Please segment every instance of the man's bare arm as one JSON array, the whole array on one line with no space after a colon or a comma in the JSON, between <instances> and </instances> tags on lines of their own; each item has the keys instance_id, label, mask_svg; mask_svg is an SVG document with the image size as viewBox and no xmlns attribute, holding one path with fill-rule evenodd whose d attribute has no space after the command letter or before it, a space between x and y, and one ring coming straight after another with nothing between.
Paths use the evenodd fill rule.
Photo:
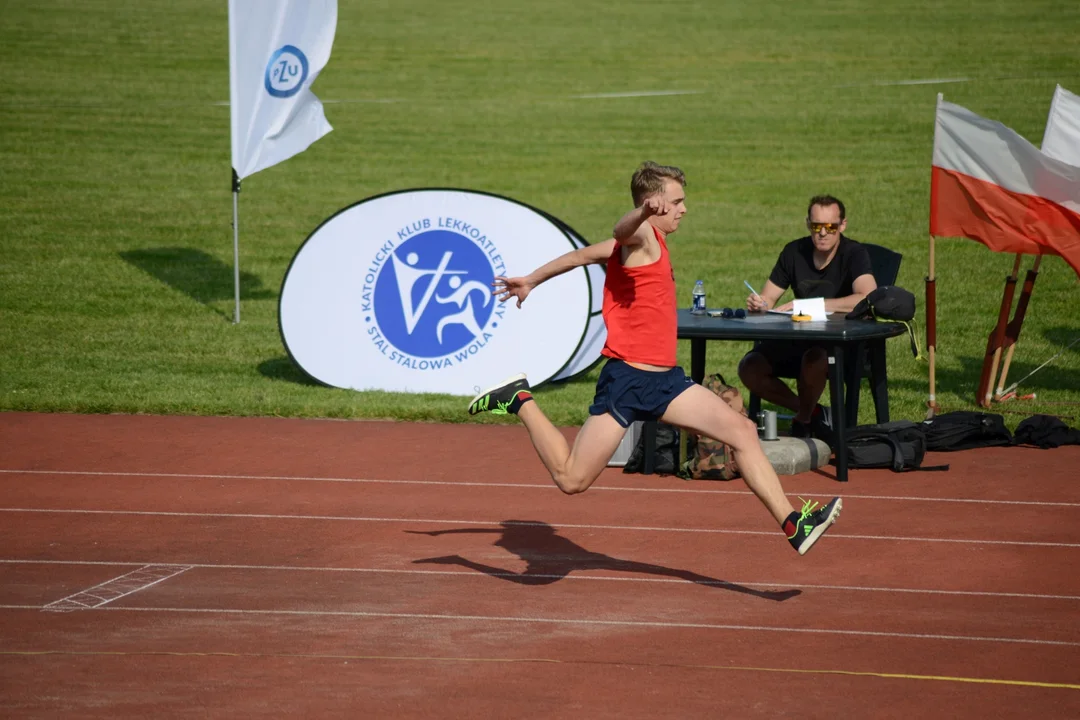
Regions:
<instances>
[{"instance_id":1,"label":"man's bare arm","mask_svg":"<svg viewBox=\"0 0 1080 720\"><path fill-rule=\"evenodd\" d=\"M826 311L831 312L850 312L863 298L878 287L872 274L864 274L855 279L853 286L853 294L842 298L828 299L825 302Z\"/></svg>"},{"instance_id":2,"label":"man's bare arm","mask_svg":"<svg viewBox=\"0 0 1080 720\"><path fill-rule=\"evenodd\" d=\"M534 288L547 280L584 265L606 262L616 246L615 240L612 239L569 252L536 269L526 277Z\"/></svg>"},{"instance_id":3,"label":"man's bare arm","mask_svg":"<svg viewBox=\"0 0 1080 720\"><path fill-rule=\"evenodd\" d=\"M629 247L639 246L645 242L647 226L647 218L652 216L646 213L643 206L629 212L620 219L613 228L613 239L619 244Z\"/></svg>"},{"instance_id":4,"label":"man's bare arm","mask_svg":"<svg viewBox=\"0 0 1080 720\"><path fill-rule=\"evenodd\" d=\"M615 239L609 239L602 242L591 245L580 249L583 255L586 260L586 264L601 264L606 263L618 245Z\"/></svg>"},{"instance_id":5,"label":"man's bare arm","mask_svg":"<svg viewBox=\"0 0 1080 720\"><path fill-rule=\"evenodd\" d=\"M642 205L626 213L615 225L613 231L613 237L619 244L629 247L639 246L647 242L651 236L651 227L647 220L654 215L664 215L673 210L672 205L658 195L653 195L643 201Z\"/></svg>"},{"instance_id":6,"label":"man's bare arm","mask_svg":"<svg viewBox=\"0 0 1080 720\"><path fill-rule=\"evenodd\" d=\"M750 295L747 300L747 309L752 312L764 312L770 309L775 309L776 303L785 291L768 279L761 293L757 295Z\"/></svg>"},{"instance_id":7,"label":"man's bare arm","mask_svg":"<svg viewBox=\"0 0 1080 720\"><path fill-rule=\"evenodd\" d=\"M522 303L534 288L548 280L583 265L606 262L616 247L615 239L611 239L566 253L538 268L528 275L521 277L512 277L498 276L493 281L493 293L501 303L513 297L517 298L517 307L521 307Z\"/></svg>"}]
</instances>

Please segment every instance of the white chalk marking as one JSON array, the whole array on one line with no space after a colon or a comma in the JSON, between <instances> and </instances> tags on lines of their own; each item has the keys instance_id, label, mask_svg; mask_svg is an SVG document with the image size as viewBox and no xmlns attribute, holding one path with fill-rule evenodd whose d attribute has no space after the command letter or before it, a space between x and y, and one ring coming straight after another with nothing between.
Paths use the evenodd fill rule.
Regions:
<instances>
[{"instance_id":1,"label":"white chalk marking","mask_svg":"<svg viewBox=\"0 0 1080 720\"><path fill-rule=\"evenodd\" d=\"M483 487L541 489L549 492L554 489L553 483L510 483L463 481L440 481L364 478L223 474L81 471L0 469L0 474L16 474L70 476L129 477L148 478L279 481L419 485L458 487ZM881 500L911 502L931 502L1053 507L1080 508L1080 503L1019 500L959 498L939 498L915 496L861 495L844 493L843 498L848 499ZM640 488L593 485L589 492L671 493L678 494L734 495L752 497L750 490L696 489L678 487L666 488Z\"/></svg>"},{"instance_id":2,"label":"white chalk marking","mask_svg":"<svg viewBox=\"0 0 1080 720\"><path fill-rule=\"evenodd\" d=\"M48 604L40 609L55 612L67 612L77 610L97 609L118 599L153 586L161 582L184 572L192 567L187 565L147 565L139 569Z\"/></svg>"},{"instance_id":3,"label":"white chalk marking","mask_svg":"<svg viewBox=\"0 0 1080 720\"><path fill-rule=\"evenodd\" d=\"M368 522L410 524L446 524L476 526L493 526L504 524L551 527L549 523L514 522L510 523L500 520L468 520L307 515L179 512L35 508L0 508L0 512L21 513L54 514L115 515L158 517L302 520L346 522ZM1061 543L975 539L926 538L919 537L841 534L834 531L829 536L833 539L864 539L898 541L1013 546L1079 548L1079 543ZM758 531L715 528L690 528L553 523L558 529L581 529L649 532L694 533L744 535L777 536L776 531Z\"/></svg>"},{"instance_id":4,"label":"white chalk marking","mask_svg":"<svg viewBox=\"0 0 1080 720\"><path fill-rule=\"evenodd\" d=\"M684 95L702 94L702 91L694 90L663 90L659 91L637 91L584 94L569 96L574 99L605 99L628 98L673 96Z\"/></svg>"},{"instance_id":5,"label":"white chalk marking","mask_svg":"<svg viewBox=\"0 0 1080 720\"><path fill-rule=\"evenodd\" d=\"M841 88L868 87L914 86L941 84L950 84L972 82L976 81L972 78L960 77L962 78L939 78L917 79L890 81L875 81L867 83L858 83L838 85L834 87Z\"/></svg>"},{"instance_id":6,"label":"white chalk marking","mask_svg":"<svg viewBox=\"0 0 1080 720\"><path fill-rule=\"evenodd\" d=\"M895 639L964 641L1070 647L1080 647L1080 642L1049 640L1033 638L1019 638L920 633L911 633L795 627L705 623L688 623L642 620L608 620L580 618L554 618L519 616L465 615L425 613L398 613L355 611L275 610L255 610L216 608L104 607L104 612L128 612L198 614L214 614L244 616L339 617L495 623L531 623L560 625L709 630L793 633L887 638ZM16 610L39 609L33 606L0 605L0 609Z\"/></svg>"},{"instance_id":7,"label":"white chalk marking","mask_svg":"<svg viewBox=\"0 0 1080 720\"><path fill-rule=\"evenodd\" d=\"M927 589L914 588L811 584L794 582L788 583L735 580L695 581L676 578L619 577L591 575L587 573L573 572L566 575L529 575L533 577L584 581L713 585L717 586L736 585L748 587L816 589L830 591L914 594L1003 598L1080 601L1080 596L1068 595ZM194 563L184 566L192 569L295 572L454 576L463 579L482 579L493 575L497 577L520 577L520 573L483 573L467 571L372 568L357 568L237 564L211 564ZM126 567L148 565L140 562L83 561L73 560L34 560L0 559L0 564L17 565L100 566Z\"/></svg>"}]
</instances>

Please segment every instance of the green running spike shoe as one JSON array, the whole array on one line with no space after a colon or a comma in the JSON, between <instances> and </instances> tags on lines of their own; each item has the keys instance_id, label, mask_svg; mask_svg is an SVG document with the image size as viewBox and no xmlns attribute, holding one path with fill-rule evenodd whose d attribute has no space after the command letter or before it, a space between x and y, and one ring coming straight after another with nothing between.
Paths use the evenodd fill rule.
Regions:
<instances>
[{"instance_id":1,"label":"green running spike shoe","mask_svg":"<svg viewBox=\"0 0 1080 720\"><path fill-rule=\"evenodd\" d=\"M486 411L496 415L516 414L522 403L532 398L530 387L524 373L519 373L476 395L470 403L468 409L469 415L476 415Z\"/></svg>"},{"instance_id":2,"label":"green running spike shoe","mask_svg":"<svg viewBox=\"0 0 1080 720\"><path fill-rule=\"evenodd\" d=\"M799 517L793 521L789 519L785 522L784 529L792 546L797 550L800 555L804 555L836 520L842 508L842 498L835 498L826 505L816 510L818 503L805 500Z\"/></svg>"}]
</instances>

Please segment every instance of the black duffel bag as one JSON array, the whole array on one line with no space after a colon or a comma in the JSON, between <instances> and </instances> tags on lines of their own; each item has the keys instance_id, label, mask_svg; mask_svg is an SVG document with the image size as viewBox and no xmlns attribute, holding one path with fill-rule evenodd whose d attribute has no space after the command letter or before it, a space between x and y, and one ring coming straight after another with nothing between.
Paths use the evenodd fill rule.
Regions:
<instances>
[{"instance_id":1,"label":"black duffel bag","mask_svg":"<svg viewBox=\"0 0 1080 720\"><path fill-rule=\"evenodd\" d=\"M859 426L848 430L846 435L848 468L889 468L896 472L902 472L910 470L947 470L949 465L931 466L924 467L922 463L927 449L926 433L919 423L908 421L894 421L883 424Z\"/></svg>"},{"instance_id":2,"label":"black duffel bag","mask_svg":"<svg viewBox=\"0 0 1080 720\"><path fill-rule=\"evenodd\" d=\"M1013 445L1013 436L1004 424L1003 416L998 414L970 411L955 411L936 416L921 423L926 433L927 451L953 451L984 447Z\"/></svg>"}]
</instances>

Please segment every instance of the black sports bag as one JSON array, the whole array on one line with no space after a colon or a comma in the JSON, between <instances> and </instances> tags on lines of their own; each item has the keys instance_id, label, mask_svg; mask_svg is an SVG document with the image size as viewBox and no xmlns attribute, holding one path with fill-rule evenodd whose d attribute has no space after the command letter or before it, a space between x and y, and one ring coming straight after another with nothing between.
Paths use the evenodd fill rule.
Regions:
<instances>
[{"instance_id":1,"label":"black sports bag","mask_svg":"<svg viewBox=\"0 0 1080 720\"><path fill-rule=\"evenodd\" d=\"M942 414L921 423L926 433L927 451L952 451L983 447L1013 445L1013 436L1005 425L1003 415L971 411L955 411Z\"/></svg>"},{"instance_id":2,"label":"black sports bag","mask_svg":"<svg viewBox=\"0 0 1080 720\"><path fill-rule=\"evenodd\" d=\"M889 468L896 472L903 472L909 470L948 470L948 465L923 467L922 463L927 447L925 430L918 423L907 421L894 421L882 424L859 426L848 431L846 437L848 466L852 468Z\"/></svg>"}]
</instances>

